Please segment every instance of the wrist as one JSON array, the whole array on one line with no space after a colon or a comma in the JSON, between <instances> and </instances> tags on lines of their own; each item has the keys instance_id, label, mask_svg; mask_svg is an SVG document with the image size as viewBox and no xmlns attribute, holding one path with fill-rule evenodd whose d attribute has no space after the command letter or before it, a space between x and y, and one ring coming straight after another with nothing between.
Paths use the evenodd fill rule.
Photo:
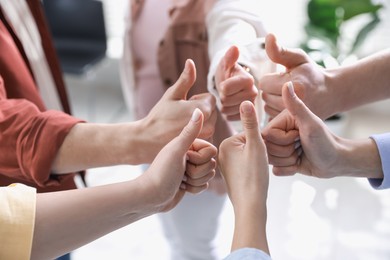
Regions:
<instances>
[{"instance_id":1,"label":"wrist","mask_svg":"<svg viewBox=\"0 0 390 260\"><path fill-rule=\"evenodd\" d=\"M324 84L323 91L321 91L319 98L325 101L322 106L323 106L323 114L318 116L323 119L326 119L340 112L345 111L341 107L343 103L343 99L341 93L339 93L340 89L337 85L338 80L339 76L338 70L334 69L328 69L324 71Z\"/></svg>"},{"instance_id":2,"label":"wrist","mask_svg":"<svg viewBox=\"0 0 390 260\"><path fill-rule=\"evenodd\" d=\"M344 175L355 177L375 178L379 179L383 179L383 174L380 156L379 157L379 152L375 143L370 137L366 139L358 140L352 140L344 139L343 152L343 156L345 159L344 164L347 168Z\"/></svg>"},{"instance_id":3,"label":"wrist","mask_svg":"<svg viewBox=\"0 0 390 260\"><path fill-rule=\"evenodd\" d=\"M141 219L148 216L152 215L158 212L157 208L151 197L153 194L145 183L144 184L142 178L139 177L131 181L124 182L123 192L123 197L124 203L122 202L120 203L126 211L123 215L126 219L128 217L137 219Z\"/></svg>"},{"instance_id":4,"label":"wrist","mask_svg":"<svg viewBox=\"0 0 390 260\"><path fill-rule=\"evenodd\" d=\"M151 163L154 158L154 152L151 150L154 144L153 143L154 138L148 134L149 132L147 131L148 127L147 123L145 119L142 119L137 121L127 124L126 130L122 132L122 136L123 135L127 137L125 143L127 151L126 156L127 163L132 164L138 164Z\"/></svg>"},{"instance_id":5,"label":"wrist","mask_svg":"<svg viewBox=\"0 0 390 260\"><path fill-rule=\"evenodd\" d=\"M268 245L266 235L266 227L267 215L266 206L264 205L260 207L246 208L248 210L235 211L235 228L232 245L232 251L242 248L248 247L252 248L256 248L260 249L269 254Z\"/></svg>"}]
</instances>

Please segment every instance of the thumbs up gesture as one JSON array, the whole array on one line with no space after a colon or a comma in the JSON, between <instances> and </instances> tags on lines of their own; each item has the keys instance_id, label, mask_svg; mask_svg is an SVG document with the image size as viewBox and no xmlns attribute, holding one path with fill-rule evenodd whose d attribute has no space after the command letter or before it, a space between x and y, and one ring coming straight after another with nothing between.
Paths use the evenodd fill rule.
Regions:
<instances>
[{"instance_id":1,"label":"thumbs up gesture","mask_svg":"<svg viewBox=\"0 0 390 260\"><path fill-rule=\"evenodd\" d=\"M232 245L232 251L240 248L247 247L258 248L269 253L265 230L267 214L266 203L269 180L268 165L265 145L261 136L255 108L253 104L248 101L243 101L240 107L241 119L244 132L225 139L220 145L218 157L218 163L222 174L226 183L228 195L232 203L235 215L235 227Z\"/></svg>"},{"instance_id":2,"label":"thumbs up gesture","mask_svg":"<svg viewBox=\"0 0 390 260\"><path fill-rule=\"evenodd\" d=\"M208 93L199 94L191 97L191 99L187 100L187 94L193 85L196 79L196 69L193 60L187 60L183 71L176 83L166 91L164 95L145 118L141 120L139 132L142 137L144 146L140 150L140 160L144 163L150 163L164 146L170 141L178 135L191 117L193 111L197 108L201 111L204 117L204 121L203 126L198 137L204 139L208 139L213 135L217 116L216 111L216 102L214 96Z\"/></svg>"},{"instance_id":3,"label":"thumbs up gesture","mask_svg":"<svg viewBox=\"0 0 390 260\"><path fill-rule=\"evenodd\" d=\"M302 100L315 114L324 119L332 115L332 102L334 99L326 85L326 71L318 65L304 52L300 49L289 49L281 47L277 42L276 38L272 33L266 36L266 53L272 61L285 67L285 72L268 74L262 77L259 81L259 87L262 91L262 97L265 103L264 111L272 118L278 115L285 107L282 98L282 88L285 83L289 81L293 82L295 86L295 91Z\"/></svg>"},{"instance_id":4,"label":"thumbs up gesture","mask_svg":"<svg viewBox=\"0 0 390 260\"><path fill-rule=\"evenodd\" d=\"M147 171L140 177L143 181L145 190L150 190L147 192L150 204L155 206L157 212L164 212L174 208L182 198L185 192L196 193L201 192L208 188L208 183L214 176L216 163L214 158L217 153L217 149L211 144L203 140L197 138L202 128L203 120L203 115L199 109L195 109L190 120L179 133L175 138L162 148Z\"/></svg>"},{"instance_id":5,"label":"thumbs up gesture","mask_svg":"<svg viewBox=\"0 0 390 260\"><path fill-rule=\"evenodd\" d=\"M351 140L339 137L330 132L323 121L313 113L309 109L295 93L295 84L288 82L282 87L282 97L287 109L283 111L276 117L263 129L262 134L266 144L267 148L269 163L273 165L273 171L275 175L282 176L292 175L298 173L321 178L330 178L338 176L348 176L374 178L378 179L383 178L380 159L378 151L375 142L370 138L358 140Z\"/></svg>"},{"instance_id":6,"label":"thumbs up gesture","mask_svg":"<svg viewBox=\"0 0 390 260\"><path fill-rule=\"evenodd\" d=\"M259 207L264 206L267 195L268 187L268 164L266 152L266 147L261 136L255 108L253 104L248 101L243 101L240 107L242 125L243 125L243 132L228 138L223 141L219 147L218 162L222 174L226 182L228 194L232 202L234 208L242 206L243 200L252 207Z\"/></svg>"},{"instance_id":7,"label":"thumbs up gesture","mask_svg":"<svg viewBox=\"0 0 390 260\"><path fill-rule=\"evenodd\" d=\"M251 101L253 103L258 94L258 90L254 84L254 79L244 68L237 63L239 56L239 51L236 46L232 46L221 60L216 71L215 78L215 86L218 92L220 98L221 106L220 110L225 115L228 120L240 120L240 113L239 108L242 101L247 100Z\"/></svg>"}]
</instances>

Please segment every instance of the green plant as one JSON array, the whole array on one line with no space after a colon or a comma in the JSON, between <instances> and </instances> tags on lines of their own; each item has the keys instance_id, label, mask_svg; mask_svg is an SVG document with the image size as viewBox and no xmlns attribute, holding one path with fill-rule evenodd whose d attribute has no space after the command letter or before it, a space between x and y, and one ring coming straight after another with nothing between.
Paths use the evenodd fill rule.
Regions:
<instances>
[{"instance_id":1,"label":"green plant","mask_svg":"<svg viewBox=\"0 0 390 260\"><path fill-rule=\"evenodd\" d=\"M315 61L321 65L326 66L327 60L331 59L339 64L348 56L355 53L362 44L372 30L379 24L380 20L378 12L384 6L381 4L375 4L370 0L310 0L307 5L308 19L305 29L307 37L301 46ZM345 40L343 36L342 30L346 23L354 18L363 15L367 16L366 22L358 29L355 39L347 46L345 46Z\"/></svg>"}]
</instances>

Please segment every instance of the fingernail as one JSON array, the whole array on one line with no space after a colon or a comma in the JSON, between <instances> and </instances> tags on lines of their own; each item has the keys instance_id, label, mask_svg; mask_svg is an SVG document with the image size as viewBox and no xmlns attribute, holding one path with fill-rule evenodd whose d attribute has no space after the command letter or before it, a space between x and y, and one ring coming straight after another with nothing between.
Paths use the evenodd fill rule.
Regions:
<instances>
[{"instance_id":1,"label":"fingernail","mask_svg":"<svg viewBox=\"0 0 390 260\"><path fill-rule=\"evenodd\" d=\"M183 191L184 190L186 189L186 184L182 183L181 182L180 187Z\"/></svg>"},{"instance_id":2,"label":"fingernail","mask_svg":"<svg viewBox=\"0 0 390 260\"><path fill-rule=\"evenodd\" d=\"M185 175L184 174L182 181L185 181L183 182L187 181L188 177Z\"/></svg>"},{"instance_id":3,"label":"fingernail","mask_svg":"<svg viewBox=\"0 0 390 260\"><path fill-rule=\"evenodd\" d=\"M190 61L188 58L185 63L185 70L189 69L188 68L188 66Z\"/></svg>"},{"instance_id":4,"label":"fingernail","mask_svg":"<svg viewBox=\"0 0 390 260\"><path fill-rule=\"evenodd\" d=\"M196 122L200 119L202 112L201 113L200 109L196 108L193 113L191 119L191 121Z\"/></svg>"},{"instance_id":5,"label":"fingernail","mask_svg":"<svg viewBox=\"0 0 390 260\"><path fill-rule=\"evenodd\" d=\"M293 84L290 80L287 85L288 87L289 92L292 97L295 97L296 95L294 89L294 88Z\"/></svg>"},{"instance_id":6,"label":"fingernail","mask_svg":"<svg viewBox=\"0 0 390 260\"><path fill-rule=\"evenodd\" d=\"M185 64L184 65L184 71L187 72L191 69L190 68L191 59L187 59Z\"/></svg>"},{"instance_id":7,"label":"fingernail","mask_svg":"<svg viewBox=\"0 0 390 260\"><path fill-rule=\"evenodd\" d=\"M249 101L244 101L242 104L241 108L243 113L252 113L253 111L253 107Z\"/></svg>"}]
</instances>

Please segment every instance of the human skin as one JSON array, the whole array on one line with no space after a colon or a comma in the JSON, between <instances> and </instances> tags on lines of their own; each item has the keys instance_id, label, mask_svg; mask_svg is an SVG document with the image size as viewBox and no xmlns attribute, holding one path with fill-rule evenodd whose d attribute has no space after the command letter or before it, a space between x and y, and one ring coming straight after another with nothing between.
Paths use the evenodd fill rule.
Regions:
<instances>
[{"instance_id":1,"label":"human skin","mask_svg":"<svg viewBox=\"0 0 390 260\"><path fill-rule=\"evenodd\" d=\"M134 180L115 184L75 190L37 194L36 217L33 240L31 259L52 259L92 241L119 228L156 213L168 211L177 205L186 192L198 193L208 188L208 182L214 175L216 148L210 144L202 142L200 147L195 143L202 127L203 115L198 108L195 110L191 119L178 136L166 145L157 156L147 171L142 175ZM202 154L198 158L211 167L206 168L189 184L187 178L184 174L194 153ZM203 153L203 150L213 150L208 153Z\"/></svg>"},{"instance_id":2,"label":"human skin","mask_svg":"<svg viewBox=\"0 0 390 260\"><path fill-rule=\"evenodd\" d=\"M258 90L254 84L254 79L242 66L237 63L239 56L239 50L237 46L233 46L228 49L225 55L221 60L217 68L215 75L215 82L221 104L220 112L224 114L228 120L240 120L240 113L239 108L242 101L247 100L254 102L258 94Z\"/></svg>"},{"instance_id":3,"label":"human skin","mask_svg":"<svg viewBox=\"0 0 390 260\"><path fill-rule=\"evenodd\" d=\"M177 82L169 89L146 117L140 120L134 122L115 124L99 124L81 123L75 125L65 139L57 154L56 158L53 163L52 170L54 174L60 174L84 170L89 168L107 166L121 164L136 164L151 163L160 150L170 141L179 134L181 130L186 124L195 108L199 108L204 116L205 122L199 137L203 139L208 139L213 134L216 120L215 99L211 94L203 94L197 95L188 100L186 94L192 86L196 78L196 73L195 66L192 60L187 60L184 70Z\"/></svg>"},{"instance_id":4,"label":"human skin","mask_svg":"<svg viewBox=\"0 0 390 260\"><path fill-rule=\"evenodd\" d=\"M235 224L234 233L231 251L246 247L259 249L269 254L269 252L266 235L266 222L267 214L266 203L269 180L269 175L268 164L265 145L261 137L255 109L253 104L248 101L244 101L240 107L241 118L244 131L225 140L220 145L218 157L218 163L227 187L227 192L233 206L235 217Z\"/></svg>"},{"instance_id":5,"label":"human skin","mask_svg":"<svg viewBox=\"0 0 390 260\"><path fill-rule=\"evenodd\" d=\"M332 69L325 69L316 64L305 52L300 49L291 49L280 46L277 42L276 38L272 33L266 36L266 52L272 61L285 67L285 72L279 73L268 74L261 78L259 82L259 87L262 91L262 97L265 103L265 110L272 118L279 114L285 107L282 97L282 88L285 83L289 81L293 82L295 91L298 95L311 111L322 119L325 119L337 113L343 112L355 107L390 97L390 89L387 87L390 80L390 75L387 71L390 66L390 49L381 51L358 61L353 64Z\"/></svg>"},{"instance_id":6,"label":"human skin","mask_svg":"<svg viewBox=\"0 0 390 260\"><path fill-rule=\"evenodd\" d=\"M292 82L288 82L283 88L282 95L284 103L287 109L283 111L272 120L262 131L262 135L266 143L269 161L273 166L273 174L280 176L285 176L299 173L320 178L331 178L339 176L374 178L382 179L383 175L379 153L374 140L369 138L357 140L352 140L339 137L332 133L327 127L324 122L311 111L296 94L294 90L294 86Z\"/></svg>"}]
</instances>

